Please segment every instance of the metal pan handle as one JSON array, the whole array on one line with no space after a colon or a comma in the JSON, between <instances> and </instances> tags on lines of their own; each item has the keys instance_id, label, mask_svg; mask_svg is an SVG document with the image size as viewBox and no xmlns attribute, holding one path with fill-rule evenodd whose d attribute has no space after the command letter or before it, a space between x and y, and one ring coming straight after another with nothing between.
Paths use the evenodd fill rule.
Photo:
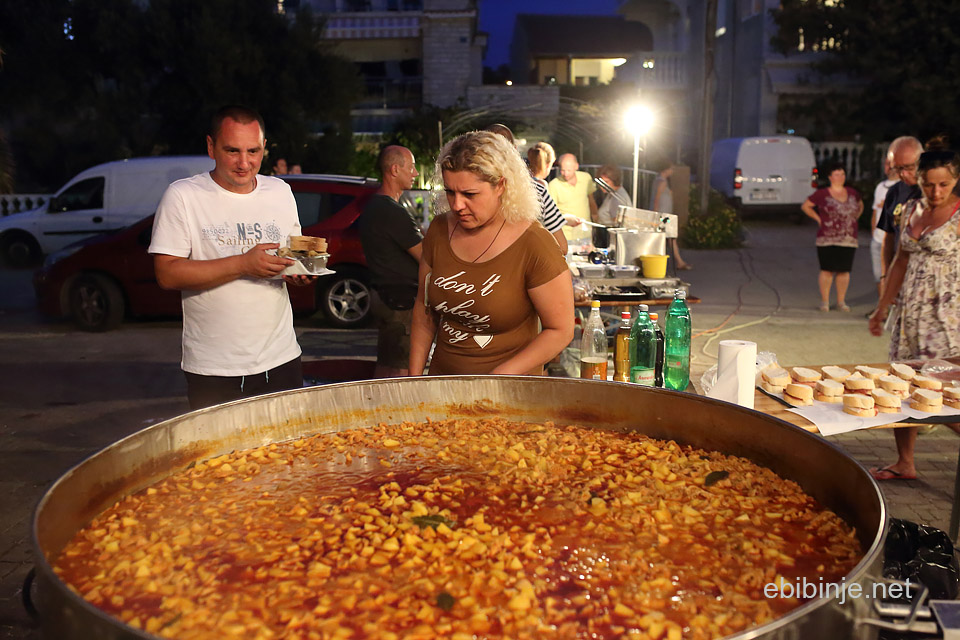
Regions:
<instances>
[{"instance_id":1,"label":"metal pan handle","mask_svg":"<svg viewBox=\"0 0 960 640\"><path fill-rule=\"evenodd\" d=\"M36 576L36 567L31 567L24 579L21 596L23 606L28 615L35 621L39 621L39 612L34 603L31 592Z\"/></svg>"},{"instance_id":2,"label":"metal pan handle","mask_svg":"<svg viewBox=\"0 0 960 640\"><path fill-rule=\"evenodd\" d=\"M914 594L909 605L891 604L885 604L878 600L874 601L873 610L877 617L864 616L855 618L855 626L865 625L894 631L928 635L938 635L938 625L933 619L932 613L929 607L923 606L926 601L928 593L927 587L922 584L916 585L899 580L881 578L876 581L888 584L896 584L908 586L914 588Z\"/></svg>"}]
</instances>

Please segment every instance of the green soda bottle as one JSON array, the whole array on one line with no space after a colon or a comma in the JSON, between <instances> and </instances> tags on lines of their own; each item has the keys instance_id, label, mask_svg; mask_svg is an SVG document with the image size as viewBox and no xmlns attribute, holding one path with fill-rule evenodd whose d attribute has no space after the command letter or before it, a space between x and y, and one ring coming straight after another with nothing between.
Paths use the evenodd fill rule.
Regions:
<instances>
[{"instance_id":1,"label":"green soda bottle","mask_svg":"<svg viewBox=\"0 0 960 640\"><path fill-rule=\"evenodd\" d=\"M664 388L684 391L689 383L691 339L691 322L690 313L686 303L686 291L678 289L668 309L665 324L664 369Z\"/></svg>"},{"instance_id":2,"label":"green soda bottle","mask_svg":"<svg viewBox=\"0 0 960 640\"><path fill-rule=\"evenodd\" d=\"M648 386L654 386L656 367L656 335L654 326L648 314L648 305L640 304L637 310L637 316L632 327L630 337L630 382Z\"/></svg>"}]
</instances>

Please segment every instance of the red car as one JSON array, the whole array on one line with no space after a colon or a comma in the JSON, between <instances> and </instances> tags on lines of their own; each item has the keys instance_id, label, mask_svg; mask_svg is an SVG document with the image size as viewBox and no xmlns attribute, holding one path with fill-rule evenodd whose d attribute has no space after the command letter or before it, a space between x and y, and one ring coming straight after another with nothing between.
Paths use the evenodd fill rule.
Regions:
<instances>
[{"instance_id":1,"label":"red car","mask_svg":"<svg viewBox=\"0 0 960 640\"><path fill-rule=\"evenodd\" d=\"M85 331L104 331L116 328L126 316L177 316L181 314L180 291L162 290L156 282L152 256L147 253L151 238L153 219L152 215L129 227L77 243L50 255L34 276L34 286L40 310L49 315L72 318ZM370 309L369 279L356 222L369 198L377 190L378 182L369 179L338 176L300 174L281 177L290 184L295 197L304 234L326 238L328 242L328 266L335 274L319 278L312 286L288 288L294 312L322 311L331 325L348 328L360 325L367 319Z\"/></svg>"}]
</instances>

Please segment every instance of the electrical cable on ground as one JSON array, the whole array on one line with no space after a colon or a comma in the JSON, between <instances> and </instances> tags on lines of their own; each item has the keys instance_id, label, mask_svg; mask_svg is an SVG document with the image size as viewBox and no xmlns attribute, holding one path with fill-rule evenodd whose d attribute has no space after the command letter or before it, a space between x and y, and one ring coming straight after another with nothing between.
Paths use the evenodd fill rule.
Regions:
<instances>
[{"instance_id":1,"label":"electrical cable on ground","mask_svg":"<svg viewBox=\"0 0 960 640\"><path fill-rule=\"evenodd\" d=\"M747 280L740 285L737 296L737 306L721 323L712 328L701 331L692 336L691 339L707 335L711 336L701 347L701 353L712 361L716 361L718 355L709 353L707 349L717 337L730 332L764 323L779 313L782 308L782 299L779 292L775 287L758 275L753 267L753 258L742 249L738 249L738 255L742 272L747 276ZM775 293L777 303L775 309L764 317L756 320L724 329L728 322L741 312L743 305L743 290L755 280L760 282Z\"/></svg>"}]
</instances>

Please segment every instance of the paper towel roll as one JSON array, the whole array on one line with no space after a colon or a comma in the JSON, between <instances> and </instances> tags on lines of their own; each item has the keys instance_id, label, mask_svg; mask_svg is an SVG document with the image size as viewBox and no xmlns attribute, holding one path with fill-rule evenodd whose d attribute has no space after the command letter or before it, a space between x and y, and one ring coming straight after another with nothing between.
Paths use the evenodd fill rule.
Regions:
<instances>
[{"instance_id":1,"label":"paper towel roll","mask_svg":"<svg viewBox=\"0 0 960 640\"><path fill-rule=\"evenodd\" d=\"M719 343L717 374L716 382L707 395L710 397L734 403L749 408L754 408L754 389L756 382L756 365L757 345L752 341L724 340Z\"/></svg>"}]
</instances>

